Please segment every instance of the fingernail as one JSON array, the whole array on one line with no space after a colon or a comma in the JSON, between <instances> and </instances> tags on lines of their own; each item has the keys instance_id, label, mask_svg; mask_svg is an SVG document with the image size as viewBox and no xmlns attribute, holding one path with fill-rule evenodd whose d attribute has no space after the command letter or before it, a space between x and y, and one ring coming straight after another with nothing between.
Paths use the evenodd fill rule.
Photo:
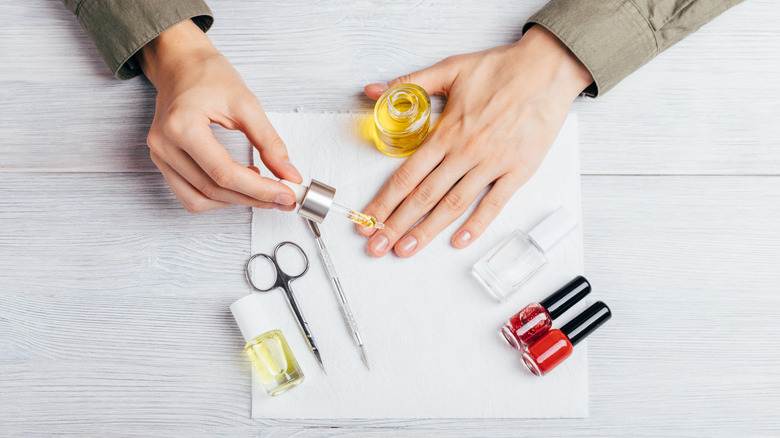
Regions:
<instances>
[{"instance_id":1,"label":"fingernail","mask_svg":"<svg viewBox=\"0 0 780 438\"><path fill-rule=\"evenodd\" d=\"M381 234L375 236L370 240L368 245L371 252L375 254L383 254L389 245L389 241L387 237Z\"/></svg>"},{"instance_id":2,"label":"fingernail","mask_svg":"<svg viewBox=\"0 0 780 438\"><path fill-rule=\"evenodd\" d=\"M300 173L290 160L285 160L283 164L291 170L300 175Z\"/></svg>"},{"instance_id":3,"label":"fingernail","mask_svg":"<svg viewBox=\"0 0 780 438\"><path fill-rule=\"evenodd\" d=\"M377 89L380 93L385 93L383 92L389 89L389 85L386 83L372 83L374 84L370 84L369 86Z\"/></svg>"},{"instance_id":4,"label":"fingernail","mask_svg":"<svg viewBox=\"0 0 780 438\"><path fill-rule=\"evenodd\" d=\"M467 245L470 241L472 236L471 235L467 230L462 230L456 235L454 240L457 247L463 247Z\"/></svg>"},{"instance_id":5,"label":"fingernail","mask_svg":"<svg viewBox=\"0 0 780 438\"><path fill-rule=\"evenodd\" d=\"M276 204L287 205L294 205L295 201L293 197L289 195L285 194L279 194L275 196L274 201Z\"/></svg>"},{"instance_id":6,"label":"fingernail","mask_svg":"<svg viewBox=\"0 0 780 438\"><path fill-rule=\"evenodd\" d=\"M409 254L414 251L418 244L417 239L413 236L406 236L398 243L397 248L401 253L405 254Z\"/></svg>"},{"instance_id":7,"label":"fingernail","mask_svg":"<svg viewBox=\"0 0 780 438\"><path fill-rule=\"evenodd\" d=\"M376 231L376 228L371 227L367 227L359 224L356 224L357 231L361 234L365 236L369 236L373 235Z\"/></svg>"},{"instance_id":8,"label":"fingernail","mask_svg":"<svg viewBox=\"0 0 780 438\"><path fill-rule=\"evenodd\" d=\"M276 204L275 207L278 210L286 212L292 211L296 208L295 207L294 205L286 205Z\"/></svg>"}]
</instances>

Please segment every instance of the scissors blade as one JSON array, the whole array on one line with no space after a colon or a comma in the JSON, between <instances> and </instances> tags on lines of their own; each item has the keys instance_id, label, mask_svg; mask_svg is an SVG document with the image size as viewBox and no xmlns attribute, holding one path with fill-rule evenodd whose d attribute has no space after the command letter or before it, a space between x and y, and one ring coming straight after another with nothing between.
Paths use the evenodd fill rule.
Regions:
<instances>
[{"instance_id":1,"label":"scissors blade","mask_svg":"<svg viewBox=\"0 0 780 438\"><path fill-rule=\"evenodd\" d=\"M319 350L317 347L308 325L307 321L299 307L297 300L293 292L289 280L285 282L285 283L283 288L290 308L296 319L300 330L303 335L306 342L312 352L323 370L325 370Z\"/></svg>"}]
</instances>

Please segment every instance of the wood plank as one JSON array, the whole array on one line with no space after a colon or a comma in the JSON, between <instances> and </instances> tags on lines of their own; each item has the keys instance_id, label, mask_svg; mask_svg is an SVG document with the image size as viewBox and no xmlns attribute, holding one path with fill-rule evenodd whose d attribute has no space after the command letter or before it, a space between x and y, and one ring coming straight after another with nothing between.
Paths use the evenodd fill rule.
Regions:
<instances>
[{"instance_id":1,"label":"wood plank","mask_svg":"<svg viewBox=\"0 0 780 438\"><path fill-rule=\"evenodd\" d=\"M754 0L735 7L665 53L598 100L583 99L573 106L581 119L582 169L585 174L728 174L780 175L780 125L775 120L780 111L780 83L774 79L780 66L780 30L776 26L780 13L773 0ZM373 104L360 93L365 83L385 80L429 65L448 55L482 49L515 40L525 19L545 2L494 2L492 6L463 0L455 2L439 0L405 4L298 2L294 4L226 1L210 1L218 20L210 34L219 48L231 59L269 112L369 112ZM69 12L57 2L34 0L6 6L0 18L0 50L4 61L0 73L0 128L4 133L0 171L154 171L144 140L153 114L153 90L144 78L122 83L113 79L92 45ZM239 162L247 162L247 141L239 136L225 136L224 141ZM289 145L294 154L302 145Z\"/></svg>"},{"instance_id":2,"label":"wood plank","mask_svg":"<svg viewBox=\"0 0 780 438\"><path fill-rule=\"evenodd\" d=\"M327 436L335 432L357 436L429 436L440 432L450 436L584 436L654 436L662 434L697 436L774 435L780 432L780 419L774 414L780 402L780 352L774 347L780 343L780 298L774 285L780 284L780 193L768 189L778 186L779 177L657 177L589 176L583 178L586 273L596 287L591 299L602 299L611 306L616 316L588 341L591 376L591 416L588 420L458 421L435 420L336 422L254 422L249 419L248 364L226 305L248 291L240 270L249 248L249 212L237 207L204 215L189 215L180 208L157 174L17 174L0 175L0 384L0 433L7 437L58 433L82 436L187 436Z\"/></svg>"}]
</instances>

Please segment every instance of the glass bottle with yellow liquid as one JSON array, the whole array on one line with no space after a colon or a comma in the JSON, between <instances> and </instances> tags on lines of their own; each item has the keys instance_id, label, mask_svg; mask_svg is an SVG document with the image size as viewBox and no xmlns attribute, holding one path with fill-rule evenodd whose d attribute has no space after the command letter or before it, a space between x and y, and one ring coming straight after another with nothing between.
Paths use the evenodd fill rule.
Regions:
<instances>
[{"instance_id":1,"label":"glass bottle with yellow liquid","mask_svg":"<svg viewBox=\"0 0 780 438\"><path fill-rule=\"evenodd\" d=\"M293 388L304 381L304 375L287 342L281 331L272 328L264 312L260 297L256 294L250 294L234 302L230 307L232 313L246 342L245 350L250 359L263 387L269 395L274 396L281 394Z\"/></svg>"},{"instance_id":2,"label":"glass bottle with yellow liquid","mask_svg":"<svg viewBox=\"0 0 780 438\"><path fill-rule=\"evenodd\" d=\"M394 157L405 157L411 155L424 140L430 128L431 105L429 96L422 88L414 84L400 84L390 88L382 94L376 103L374 111L375 131L376 129L375 142L378 149L386 155Z\"/></svg>"}]
</instances>

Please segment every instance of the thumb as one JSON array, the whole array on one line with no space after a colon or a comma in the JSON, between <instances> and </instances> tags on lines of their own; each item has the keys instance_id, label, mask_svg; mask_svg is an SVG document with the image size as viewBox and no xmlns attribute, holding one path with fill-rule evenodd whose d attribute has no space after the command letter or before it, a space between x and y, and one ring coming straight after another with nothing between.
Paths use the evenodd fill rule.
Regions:
<instances>
[{"instance_id":1,"label":"thumb","mask_svg":"<svg viewBox=\"0 0 780 438\"><path fill-rule=\"evenodd\" d=\"M365 86L364 90L366 95L370 98L376 100L389 88L396 85L406 83L412 83L421 87L430 95L446 95L457 76L455 66L450 57L437 63L430 67L405 75L399 77L387 83L373 83Z\"/></svg>"},{"instance_id":2,"label":"thumb","mask_svg":"<svg viewBox=\"0 0 780 438\"><path fill-rule=\"evenodd\" d=\"M261 159L264 164L276 177L298 183L302 181L301 175L290 161L286 146L271 124L258 102L257 108L250 109L234 115L247 138L258 151Z\"/></svg>"}]
</instances>

